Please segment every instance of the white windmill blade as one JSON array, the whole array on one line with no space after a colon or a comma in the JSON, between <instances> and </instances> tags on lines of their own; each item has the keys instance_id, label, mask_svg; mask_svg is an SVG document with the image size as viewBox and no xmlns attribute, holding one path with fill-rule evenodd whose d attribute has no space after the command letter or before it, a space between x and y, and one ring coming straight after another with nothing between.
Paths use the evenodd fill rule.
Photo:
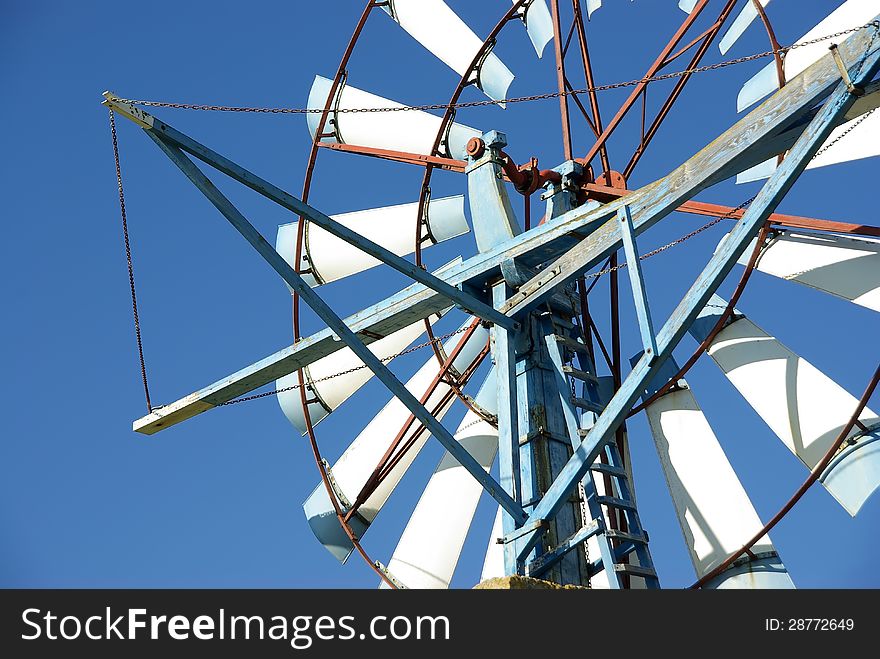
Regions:
<instances>
[{"instance_id":1,"label":"white windmill blade","mask_svg":"<svg viewBox=\"0 0 880 659\"><path fill-rule=\"evenodd\" d=\"M276 241L276 249L287 262L303 274L303 278L312 286L329 283L369 269L381 264L379 260L313 223L307 223L304 232L300 262L296 264L298 221L279 226ZM399 256L406 256L415 250L419 203L408 203L339 214L331 216L337 222ZM463 194L449 197L431 199L427 207L427 226L422 227L423 249L469 232L469 226L465 215Z\"/></svg>"},{"instance_id":2,"label":"white windmill blade","mask_svg":"<svg viewBox=\"0 0 880 659\"><path fill-rule=\"evenodd\" d=\"M708 353L732 384L786 446L811 470L823 458L855 410L859 401L839 385L736 310L733 322L720 331L708 348ZM880 483L880 443L875 441L880 418L866 406L859 418L868 431L853 427L842 450L820 479L824 486L853 517ZM715 294L689 330L696 340L703 341L728 304Z\"/></svg>"},{"instance_id":3,"label":"white windmill blade","mask_svg":"<svg viewBox=\"0 0 880 659\"><path fill-rule=\"evenodd\" d=\"M725 33L719 43L719 48L722 55L726 53L758 16L758 12L753 0L747 0L745 5ZM765 8L770 4L771 0L759 0L761 7Z\"/></svg>"},{"instance_id":4,"label":"white windmill blade","mask_svg":"<svg viewBox=\"0 0 880 659\"><path fill-rule=\"evenodd\" d=\"M409 409L396 396L379 412L352 442L329 471L338 495L349 503L353 502L395 437L410 415ZM310 526L319 541L341 562L345 562L353 549L351 542L339 524L332 504L323 485L319 484L304 503L303 507ZM422 432L415 443L353 516L350 521L358 536L362 537L393 491L405 472L429 438L429 433ZM461 373L473 362L488 340L488 329L479 326L453 362L453 367ZM405 385L416 397L422 397L440 368L434 355ZM433 410L450 390L449 385L441 382L426 402L427 409ZM444 350L450 355L464 335L457 334L444 343ZM455 398L433 415L439 420L443 418ZM416 421L404 437L404 443L421 428ZM462 328L471 323L470 318Z\"/></svg>"},{"instance_id":5,"label":"white windmill blade","mask_svg":"<svg viewBox=\"0 0 880 659\"><path fill-rule=\"evenodd\" d=\"M546 4L545 0L533 0L527 4L522 19L534 48L538 57L542 57L544 49L553 37L553 29L552 18ZM515 4L519 0L511 0Z\"/></svg>"},{"instance_id":6,"label":"white windmill blade","mask_svg":"<svg viewBox=\"0 0 880 659\"><path fill-rule=\"evenodd\" d=\"M482 487L452 455L445 452L420 498L388 564L388 571L409 589L448 589L482 493ZM496 456L498 445L498 430L469 409L458 428L455 437L479 462L487 472L490 468ZM492 415L497 414L497 391L494 368L487 376L476 398L477 405ZM388 588L383 581L379 588Z\"/></svg>"},{"instance_id":7,"label":"white windmill blade","mask_svg":"<svg viewBox=\"0 0 880 659\"><path fill-rule=\"evenodd\" d=\"M681 10L688 14L692 12L698 0L679 0L678 5Z\"/></svg>"},{"instance_id":8,"label":"white windmill blade","mask_svg":"<svg viewBox=\"0 0 880 659\"><path fill-rule=\"evenodd\" d=\"M797 44L863 25L874 19L878 11L878 4L876 0L847 0L806 34L796 40ZM741 111L778 89L778 81L775 62L770 62L742 87L737 99L737 110ZM829 41L822 41L787 51L784 61L784 69L786 80L792 79L827 53Z\"/></svg>"},{"instance_id":9,"label":"white windmill blade","mask_svg":"<svg viewBox=\"0 0 880 659\"><path fill-rule=\"evenodd\" d=\"M857 125L846 123L835 128L825 143L829 148L820 150L817 156L809 162L806 169L811 169L863 159L880 155L880 112L876 112L863 118ZM774 157L738 174L736 178L738 184L761 180L769 177L775 171L778 159Z\"/></svg>"},{"instance_id":10,"label":"white windmill blade","mask_svg":"<svg viewBox=\"0 0 880 659\"><path fill-rule=\"evenodd\" d=\"M587 0L587 7L588 19L591 18L592 14L597 10L602 7L602 0ZM680 0L679 5L682 9L688 13L691 11L696 0ZM687 4L690 3L692 8L686 10L683 5ZM634 0L630 0L631 2Z\"/></svg>"},{"instance_id":11,"label":"white windmill blade","mask_svg":"<svg viewBox=\"0 0 880 659\"><path fill-rule=\"evenodd\" d=\"M880 82L875 81L865 86L865 94L859 97L844 117L845 122L835 128L823 146L808 164L806 169L811 169L880 155L880 113L871 113L880 106ZM775 171L777 164L776 156L737 174L737 183L747 183L767 178Z\"/></svg>"},{"instance_id":12,"label":"white windmill blade","mask_svg":"<svg viewBox=\"0 0 880 659\"><path fill-rule=\"evenodd\" d=\"M862 237L856 238L838 235L786 230L778 232L762 250L755 266L756 270L822 291L864 307L880 312L880 240ZM746 250L738 263L746 265L754 249L755 240Z\"/></svg>"},{"instance_id":13,"label":"white windmill blade","mask_svg":"<svg viewBox=\"0 0 880 659\"><path fill-rule=\"evenodd\" d=\"M419 110L403 110L384 112L339 112L346 109L395 108L405 107L401 103L358 89L346 84L339 84L324 131L334 133L334 137L325 137L324 140L373 148L421 154L431 154L434 142L442 122L441 117ZM446 154L454 158L463 159L466 154L466 146L469 138L481 136L481 131L452 121L444 140ZM331 91L332 81L317 75L309 93L308 108L323 110ZM306 116L310 133L314 140L321 115L309 112Z\"/></svg>"},{"instance_id":14,"label":"white windmill blade","mask_svg":"<svg viewBox=\"0 0 880 659\"><path fill-rule=\"evenodd\" d=\"M505 574L503 545L497 541L503 537L502 516L500 505L497 509L489 539L480 578L481 582L494 578L503 577Z\"/></svg>"},{"instance_id":15,"label":"white windmill blade","mask_svg":"<svg viewBox=\"0 0 880 659\"><path fill-rule=\"evenodd\" d=\"M460 76L464 76L484 43L453 10L442 0L390 0L382 8L409 34ZM507 91L514 77L512 73L494 53L490 52L480 65L477 74L479 88L491 99L498 101L507 97Z\"/></svg>"},{"instance_id":16,"label":"white windmill blade","mask_svg":"<svg viewBox=\"0 0 880 659\"><path fill-rule=\"evenodd\" d=\"M365 367L363 363L347 346L303 368L304 381L306 388L307 407L311 424L315 426L334 411L373 377L373 372ZM280 392L277 397L283 412L292 425L303 435L308 431L299 389L288 389L299 384L299 375L295 372L276 380L276 389ZM425 323L420 320L369 345L370 351L380 359L397 353L407 347L425 332ZM432 325L443 315L439 314L428 317Z\"/></svg>"},{"instance_id":17,"label":"white windmill blade","mask_svg":"<svg viewBox=\"0 0 880 659\"><path fill-rule=\"evenodd\" d=\"M306 406L311 424L315 426L335 410L374 376L350 348L344 347L302 369L308 402ZM299 385L298 373L294 372L276 380L277 398L284 414L295 428L302 434L308 432L300 390L290 388ZM371 343L369 349L380 359L397 353L408 346L425 331L424 321L417 321L409 326ZM462 261L460 256L436 270L434 274L440 275L448 269ZM448 308L427 318L432 325L447 312Z\"/></svg>"},{"instance_id":18,"label":"white windmill blade","mask_svg":"<svg viewBox=\"0 0 880 659\"><path fill-rule=\"evenodd\" d=\"M691 560L698 577L702 578L762 529L763 525L746 492L729 462L713 431L687 383L681 379L678 387L668 392L646 407L647 419L666 481ZM732 566L710 582L708 588L795 588L769 537L765 534L750 550L759 558L743 565ZM679 371L678 366L670 358L655 378L654 384L664 384ZM653 385L646 393L646 399L659 388Z\"/></svg>"}]
</instances>

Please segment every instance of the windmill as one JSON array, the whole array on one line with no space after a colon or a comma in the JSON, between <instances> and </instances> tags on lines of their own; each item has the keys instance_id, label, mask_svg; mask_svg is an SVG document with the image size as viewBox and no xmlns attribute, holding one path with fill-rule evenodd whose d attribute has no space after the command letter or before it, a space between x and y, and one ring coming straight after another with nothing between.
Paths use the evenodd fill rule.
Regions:
<instances>
[{"instance_id":1,"label":"windmill","mask_svg":"<svg viewBox=\"0 0 880 659\"><path fill-rule=\"evenodd\" d=\"M719 2L718 18L701 34L694 29L709 0L680 1L685 20L641 79L628 83L629 97L609 122L603 122L587 44L586 22L603 3L573 0L567 14L556 0L515 0L482 40L441 0L367 2L334 78L315 77L305 114L313 140L303 191L295 197L147 112L139 104L106 94L111 110L134 121L277 272L293 292L294 344L134 422L134 430L150 435L271 384L290 423L309 438L321 480L302 508L317 539L342 562L356 551L377 571L386 587L448 588L482 491L499 503L482 576L521 575L559 583L609 588L660 586L636 500L624 421L644 411L699 584L711 588L794 587L780 555L763 525L683 375L704 351L811 475L853 515L880 484L879 417L866 406L879 375L858 400L738 310L737 301L755 269L880 311L880 230L874 227L777 214L776 207L804 170L877 155L878 83L872 82L880 66L880 2L847 0L790 49L780 48L762 0ZM745 84L736 101L742 111L762 102L693 157L649 185L630 191L627 181L680 94L719 36L722 53L758 23L767 31L773 61ZM553 42L565 159L552 169L539 169L535 160L519 167L507 153L508 135L456 122L462 91L475 85L487 99L470 105L509 103L513 74L494 49L519 23L540 58ZM433 108L407 106L357 87L346 71L365 26L370 20L391 20L461 77L449 101ZM732 227L668 319L656 326L638 237L676 211L714 217ZM417 199L395 199L391 206L330 216L307 203L319 153L331 150L389 160L425 170ZM368 557L361 540L430 436L447 450L430 478L387 566ZM315 427L374 376L392 393L333 465L323 458ZM361 274L372 267L389 267L411 278L414 284L343 320L319 297L320 285ZM279 228L274 248L216 187L192 157L286 208L299 219ZM740 181L768 180L750 203L730 208L693 200L698 193L735 175ZM612 168L608 139L639 102L644 116L637 149L621 171ZM619 276L630 280L641 345L626 369L619 341ZM422 255L427 248L470 231L477 251L429 272ZM607 276L612 294L610 350L599 333L590 306L591 284ZM675 62L690 59L653 118L647 118L646 88ZM386 366L391 357L423 345L435 354L405 382ZM441 169L463 175L471 220L465 217L465 195L432 198L431 177ZM573 151L571 107L580 111L596 138L583 158ZM301 337L299 305L311 307L328 328ZM700 343L697 351L679 366L672 353L688 333ZM718 296L719 286L739 265L744 267L731 299ZM468 410L454 434L441 422L459 402ZM530 222L532 194L546 203L541 222ZM438 336L434 324L461 316L458 329ZM587 86L579 93L571 83L575 60ZM521 223L513 209L511 193L526 197ZM600 374L599 352L610 373Z\"/></svg>"}]
</instances>

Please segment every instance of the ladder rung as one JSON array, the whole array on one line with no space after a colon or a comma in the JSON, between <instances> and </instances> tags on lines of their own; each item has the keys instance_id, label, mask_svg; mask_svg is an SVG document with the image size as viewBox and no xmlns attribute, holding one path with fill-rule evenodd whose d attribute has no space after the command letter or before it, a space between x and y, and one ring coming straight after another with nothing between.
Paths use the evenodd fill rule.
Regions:
<instances>
[{"instance_id":1,"label":"ladder rung","mask_svg":"<svg viewBox=\"0 0 880 659\"><path fill-rule=\"evenodd\" d=\"M654 569L637 565L626 563L614 565L615 572L620 572L634 576L649 578L657 578L657 575Z\"/></svg>"},{"instance_id":2,"label":"ladder rung","mask_svg":"<svg viewBox=\"0 0 880 659\"><path fill-rule=\"evenodd\" d=\"M598 413L602 413L602 406L597 403L578 397L572 395L571 400L572 404L580 408Z\"/></svg>"},{"instance_id":3,"label":"ladder rung","mask_svg":"<svg viewBox=\"0 0 880 659\"><path fill-rule=\"evenodd\" d=\"M583 352L588 354L589 350L585 344L565 335L556 334L555 337L558 342L563 344L575 352Z\"/></svg>"},{"instance_id":4,"label":"ladder rung","mask_svg":"<svg viewBox=\"0 0 880 659\"><path fill-rule=\"evenodd\" d=\"M624 531L613 529L608 529L604 532L607 537L632 542L634 543L647 544L649 539L643 534L635 534Z\"/></svg>"},{"instance_id":5,"label":"ladder rung","mask_svg":"<svg viewBox=\"0 0 880 659\"><path fill-rule=\"evenodd\" d=\"M563 368L563 372L570 375L575 378L587 382L599 383L598 377L585 371L564 364Z\"/></svg>"},{"instance_id":6,"label":"ladder rung","mask_svg":"<svg viewBox=\"0 0 880 659\"><path fill-rule=\"evenodd\" d=\"M591 471L598 472L619 478L628 478L627 471L623 468L598 462L596 462L590 467Z\"/></svg>"},{"instance_id":7,"label":"ladder rung","mask_svg":"<svg viewBox=\"0 0 880 659\"><path fill-rule=\"evenodd\" d=\"M552 320L553 326L564 328L569 330L574 329L576 325L570 321L554 313Z\"/></svg>"},{"instance_id":8,"label":"ladder rung","mask_svg":"<svg viewBox=\"0 0 880 659\"><path fill-rule=\"evenodd\" d=\"M598 496L596 500L600 504L601 504L616 508L635 511L637 506L631 501L627 501L616 497L608 496Z\"/></svg>"}]
</instances>

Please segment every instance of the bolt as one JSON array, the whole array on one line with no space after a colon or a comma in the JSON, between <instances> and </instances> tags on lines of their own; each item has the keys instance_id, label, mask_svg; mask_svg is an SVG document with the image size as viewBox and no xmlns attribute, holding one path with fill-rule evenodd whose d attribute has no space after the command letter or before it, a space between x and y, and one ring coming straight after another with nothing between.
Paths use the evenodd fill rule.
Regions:
<instances>
[{"instance_id":1,"label":"bolt","mask_svg":"<svg viewBox=\"0 0 880 659\"><path fill-rule=\"evenodd\" d=\"M477 159L482 156L485 151L485 143L481 138L473 137L467 142L466 151L469 156L474 159Z\"/></svg>"}]
</instances>

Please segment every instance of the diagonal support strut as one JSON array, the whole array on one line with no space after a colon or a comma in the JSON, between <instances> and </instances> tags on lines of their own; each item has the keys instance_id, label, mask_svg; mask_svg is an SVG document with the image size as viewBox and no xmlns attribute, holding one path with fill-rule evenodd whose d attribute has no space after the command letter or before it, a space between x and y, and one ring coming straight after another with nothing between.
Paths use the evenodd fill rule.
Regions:
<instances>
[{"instance_id":1,"label":"diagonal support strut","mask_svg":"<svg viewBox=\"0 0 880 659\"><path fill-rule=\"evenodd\" d=\"M146 131L149 135L170 160L175 164L257 251L282 278L342 340L352 351L439 441L450 454L456 458L483 487L519 523L526 517L524 511L483 467L419 401L345 323L279 254L229 200L225 197L199 168L175 144L169 144L154 132Z\"/></svg>"},{"instance_id":2,"label":"diagonal support strut","mask_svg":"<svg viewBox=\"0 0 880 659\"><path fill-rule=\"evenodd\" d=\"M655 359L643 354L586 437L581 443L541 500L532 511L526 525L535 520L552 518L566 502L568 495L587 472L650 380L670 355L698 314L733 267L737 260L833 130L837 122L857 99L842 80L815 117L805 129L788 156L769 179L750 207L683 298L657 336L658 352ZM853 77L856 87L872 78L880 68L880 51L875 50L866 57ZM523 541L525 546L535 546L541 537L533 532Z\"/></svg>"}]
</instances>

